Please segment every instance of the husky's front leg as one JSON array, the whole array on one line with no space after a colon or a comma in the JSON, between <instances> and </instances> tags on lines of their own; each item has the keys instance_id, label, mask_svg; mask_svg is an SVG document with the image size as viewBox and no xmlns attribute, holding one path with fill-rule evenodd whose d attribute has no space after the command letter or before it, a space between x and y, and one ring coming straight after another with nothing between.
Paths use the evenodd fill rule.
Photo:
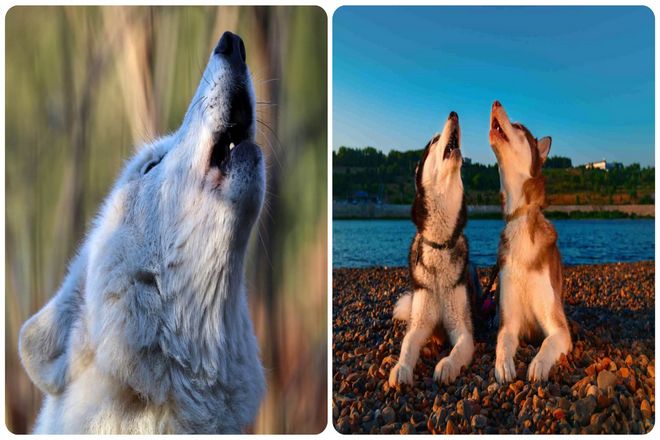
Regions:
<instances>
[{"instance_id":1,"label":"husky's front leg","mask_svg":"<svg viewBox=\"0 0 660 440\"><path fill-rule=\"evenodd\" d=\"M456 288L448 295L447 300L443 308L443 314L442 321L447 332L453 348L448 356L439 361L434 370L434 380L447 384L454 382L460 372L462 367L467 365L471 362L474 351L474 344L472 330L469 325L470 321L470 314L467 293L465 285L461 285Z\"/></svg>"},{"instance_id":2,"label":"husky's front leg","mask_svg":"<svg viewBox=\"0 0 660 440\"><path fill-rule=\"evenodd\" d=\"M532 305L534 315L546 336L539 351L530 364L528 370L528 378L530 381L547 380L550 369L557 361L562 354L567 354L571 349L572 343L566 319L562 305L546 277L547 282L543 283L542 292L538 292L535 296L536 299Z\"/></svg>"},{"instance_id":3,"label":"husky's front leg","mask_svg":"<svg viewBox=\"0 0 660 440\"><path fill-rule=\"evenodd\" d=\"M430 335L437 322L438 314L437 302L431 300L427 291L423 289L419 289L414 292L412 302L410 319L407 331L402 342L401 350L398 362L390 372L389 383L392 387L400 384L412 384L414 367L418 359L420 349Z\"/></svg>"},{"instance_id":4,"label":"husky's front leg","mask_svg":"<svg viewBox=\"0 0 660 440\"><path fill-rule=\"evenodd\" d=\"M539 351L530 364L528 371L528 379L531 381L544 381L548 379L548 375L551 368L557 361L562 354L567 354L571 348L571 341L568 329L564 327L555 327L549 335L545 338Z\"/></svg>"},{"instance_id":5,"label":"husky's front leg","mask_svg":"<svg viewBox=\"0 0 660 440\"><path fill-rule=\"evenodd\" d=\"M519 322L510 325L509 326L503 325L499 332L498 336L496 352L495 373L496 381L501 384L512 381L516 375L515 365L513 360L519 344L518 336ZM513 319L517 322L517 317Z\"/></svg>"},{"instance_id":6,"label":"husky's front leg","mask_svg":"<svg viewBox=\"0 0 660 440\"><path fill-rule=\"evenodd\" d=\"M495 369L495 376L498 383L510 382L515 378L516 374L514 359L519 343L519 335L523 314L522 307L525 307L521 302L520 288L511 281L504 270L500 274L501 285L499 303L501 307L501 324L497 339Z\"/></svg>"}]
</instances>

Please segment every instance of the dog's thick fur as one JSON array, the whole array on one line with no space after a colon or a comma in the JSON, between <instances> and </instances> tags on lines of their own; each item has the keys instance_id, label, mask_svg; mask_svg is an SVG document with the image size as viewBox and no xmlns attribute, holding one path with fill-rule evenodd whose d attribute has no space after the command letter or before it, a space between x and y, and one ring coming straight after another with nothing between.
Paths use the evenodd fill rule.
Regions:
<instances>
[{"instance_id":1,"label":"dog's thick fur","mask_svg":"<svg viewBox=\"0 0 660 440\"><path fill-rule=\"evenodd\" d=\"M410 248L409 265L414 292L406 294L399 299L394 310L394 319L408 321L408 329L403 341L398 362L390 372L389 383L393 386L412 383L414 367L417 361L421 347L436 328L442 329L443 336L447 336L454 347L449 355L439 361L435 368L434 379L444 383L454 382L463 367L470 363L474 352L473 329L470 290L476 288L473 271L468 265L468 244L463 232L467 219L467 214L460 171L462 162L458 116L452 111L441 134L434 137L427 145L416 172L416 196L412 209L412 215L417 231Z\"/></svg>"},{"instance_id":2,"label":"dog's thick fur","mask_svg":"<svg viewBox=\"0 0 660 440\"><path fill-rule=\"evenodd\" d=\"M254 95L243 44L239 37L226 32L211 57L181 127L172 134L141 148L125 167L98 214L58 293L35 315L23 325L19 338L20 359L33 382L46 394L34 431L38 433L213 433L240 432L253 422L266 386L247 304L243 271L247 241L264 199L265 171L261 150L252 143L255 130Z\"/></svg>"},{"instance_id":3,"label":"dog's thick fur","mask_svg":"<svg viewBox=\"0 0 660 440\"><path fill-rule=\"evenodd\" d=\"M541 212L545 205L545 182L540 170L548 155L552 143L549 137L537 139L521 123L512 124L500 103L496 100L492 107L489 139L498 162L505 219L506 224L501 236L498 254L500 284L499 289L500 327L497 342L495 369L496 380L501 383L514 380L516 374L514 359L520 338L530 339L542 334L544 339L539 351L529 366L528 380L547 380L549 371L562 354L569 353L572 343L563 307L561 258L557 247L557 232Z\"/></svg>"}]
</instances>

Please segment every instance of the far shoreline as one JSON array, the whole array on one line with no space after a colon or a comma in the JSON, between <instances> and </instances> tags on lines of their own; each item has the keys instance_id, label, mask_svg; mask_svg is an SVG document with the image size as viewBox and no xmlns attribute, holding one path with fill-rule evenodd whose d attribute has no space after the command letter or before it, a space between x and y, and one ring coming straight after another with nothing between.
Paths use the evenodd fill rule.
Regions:
<instances>
[{"instance_id":1,"label":"far shoreline","mask_svg":"<svg viewBox=\"0 0 660 440\"><path fill-rule=\"evenodd\" d=\"M655 219L655 205L553 205L545 209L544 213L547 218L556 220L567 219ZM410 220L410 205L394 204L360 203L356 204L344 203L333 201L333 220ZM468 219L487 219L502 220L501 207L497 205L469 205L468 210Z\"/></svg>"},{"instance_id":2,"label":"far shoreline","mask_svg":"<svg viewBox=\"0 0 660 440\"><path fill-rule=\"evenodd\" d=\"M586 263L582 263L572 264L562 263L562 268L589 267L595 267L617 265L632 265L647 264L651 263L655 264L655 260L637 260L633 261L622 261L608 262ZM372 270L399 270L403 269L407 270L409 266L393 265L374 265L370 266L344 266L332 267L332 271L361 270L369 271ZM482 265L475 265L474 268L482 270L488 270L492 269L493 265L484 266Z\"/></svg>"}]
</instances>

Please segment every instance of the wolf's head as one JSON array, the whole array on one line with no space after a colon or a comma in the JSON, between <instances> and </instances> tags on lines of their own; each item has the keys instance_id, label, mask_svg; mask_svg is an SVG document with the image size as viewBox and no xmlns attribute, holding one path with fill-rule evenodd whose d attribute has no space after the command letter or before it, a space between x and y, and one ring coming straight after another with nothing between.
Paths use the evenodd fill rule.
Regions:
<instances>
[{"instance_id":1,"label":"wolf's head","mask_svg":"<svg viewBox=\"0 0 660 440\"><path fill-rule=\"evenodd\" d=\"M199 267L216 267L224 253L234 254L244 248L263 201L265 186L265 169L261 150L253 143L255 131L255 99L243 41L236 35L226 31L213 51L181 126L176 132L145 147L128 163L96 223L99 230L110 229L115 235L122 228L130 229L126 233L153 253L154 273L167 277L166 273L176 272L183 259L191 259Z\"/></svg>"},{"instance_id":2,"label":"wolf's head","mask_svg":"<svg viewBox=\"0 0 660 440\"><path fill-rule=\"evenodd\" d=\"M248 238L263 202L265 187L265 169L261 150L253 142L255 131L255 99L243 41L236 35L225 31L212 53L180 127L176 132L145 147L128 163L96 221L96 228L90 239L90 270L87 283L90 291L101 289L109 271L119 277L117 267L121 267L123 277L132 271L140 272L139 279L157 286L162 296L177 295L225 295L229 287L217 282L221 271L240 272ZM118 262L108 257L113 254L118 256ZM88 283L100 283L92 287Z\"/></svg>"},{"instance_id":3,"label":"wolf's head","mask_svg":"<svg viewBox=\"0 0 660 440\"><path fill-rule=\"evenodd\" d=\"M503 107L499 101L495 101L492 106L490 122L489 141L497 159L500 175L501 188L504 194L505 209L507 213L524 204L535 203L544 205L544 195L543 178L541 174L541 168L548 156L551 145L551 137L535 138L526 127L519 123L511 123Z\"/></svg>"},{"instance_id":4,"label":"wolf's head","mask_svg":"<svg viewBox=\"0 0 660 440\"><path fill-rule=\"evenodd\" d=\"M463 200L463 186L460 172L462 164L462 157L460 148L461 136L458 116L455 112L451 112L444 126L442 133L434 136L425 147L422 157L417 167L415 180L416 186L416 194L412 210L413 221L420 231L426 229L432 212L434 218L455 218ZM445 212L450 214L449 216L441 215ZM440 215L435 215L439 209Z\"/></svg>"},{"instance_id":5,"label":"wolf's head","mask_svg":"<svg viewBox=\"0 0 660 440\"><path fill-rule=\"evenodd\" d=\"M176 132L141 148L127 164L101 209L59 292L48 305L26 323L21 333L21 356L30 376L43 390L53 393L60 392L69 374L69 329L75 328L88 335L97 363L138 391L158 401L164 398L168 384L164 362L174 362L211 382L217 380L221 348L233 330L226 326L246 326L235 310L236 304L246 304L241 296L243 263L248 238L263 203L265 187L265 167L260 148L253 143L255 132L255 101L243 40L226 31L213 51L181 126ZM141 352L140 363L134 357ZM241 320L240 324L227 321Z\"/></svg>"},{"instance_id":6,"label":"wolf's head","mask_svg":"<svg viewBox=\"0 0 660 440\"><path fill-rule=\"evenodd\" d=\"M143 199L141 204L158 203L163 219L163 226L170 227L176 220L171 215L187 218L206 218L226 235L244 239L256 217L263 199L265 182L264 166L261 151L253 142L255 133L255 102L250 73L246 61L245 45L239 36L226 31L213 51L181 126L175 133L142 149L126 168L117 187L130 186L135 197ZM140 218L133 218L133 223L140 223Z\"/></svg>"}]
</instances>

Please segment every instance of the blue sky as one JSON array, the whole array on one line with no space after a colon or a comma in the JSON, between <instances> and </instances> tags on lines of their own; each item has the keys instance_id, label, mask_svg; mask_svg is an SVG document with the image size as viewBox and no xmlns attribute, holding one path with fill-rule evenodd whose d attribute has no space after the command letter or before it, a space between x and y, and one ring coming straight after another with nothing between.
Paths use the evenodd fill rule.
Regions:
<instances>
[{"instance_id":1,"label":"blue sky","mask_svg":"<svg viewBox=\"0 0 660 440\"><path fill-rule=\"evenodd\" d=\"M449 112L457 110L461 123L464 155L482 163L494 163L494 157L487 140L490 105L494 99L500 100L512 119L522 122L538 137L551 135L553 139L551 155L569 156L575 165L602 159L646 165L654 165L654 16L649 9L642 7L342 7L335 12L333 20L333 148L373 146L385 151L419 149L441 128Z\"/></svg>"}]
</instances>

